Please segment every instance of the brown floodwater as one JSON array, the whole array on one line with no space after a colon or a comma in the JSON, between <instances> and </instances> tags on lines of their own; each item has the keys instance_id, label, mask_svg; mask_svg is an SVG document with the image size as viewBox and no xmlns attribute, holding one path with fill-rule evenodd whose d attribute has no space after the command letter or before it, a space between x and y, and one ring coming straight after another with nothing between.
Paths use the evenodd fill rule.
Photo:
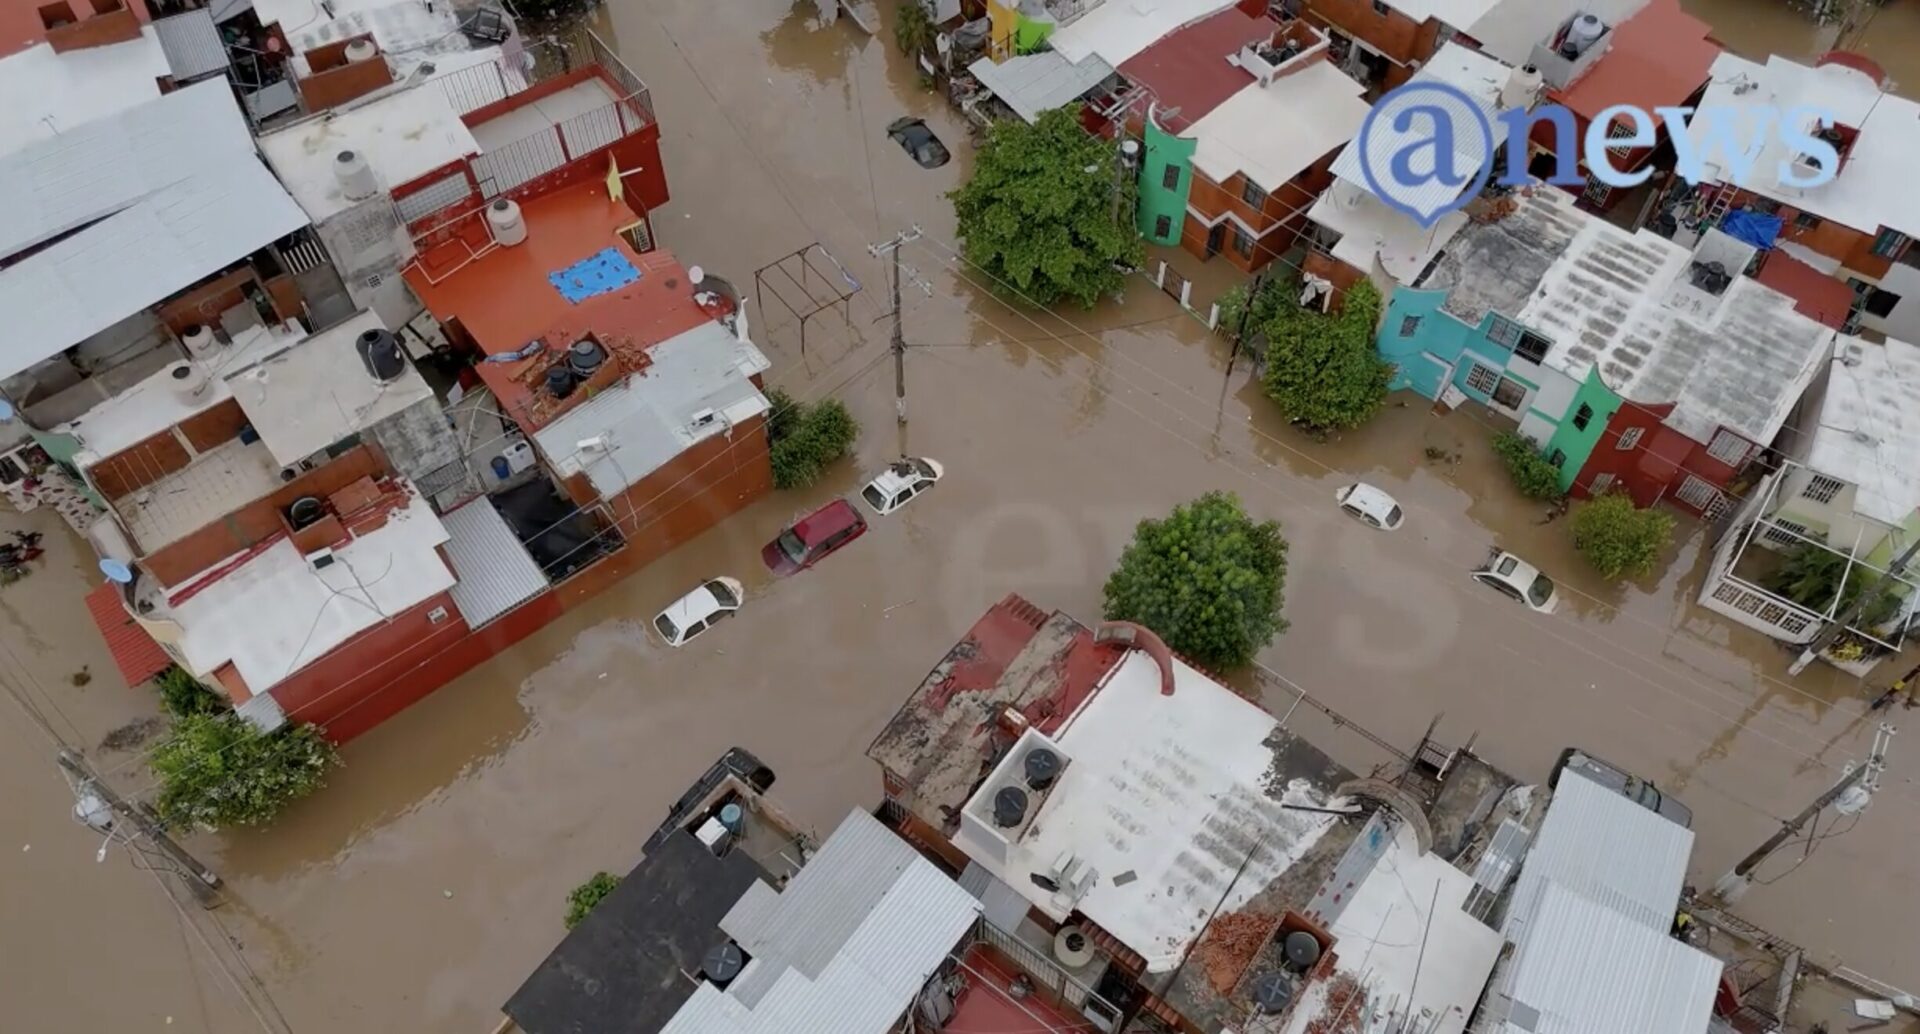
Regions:
<instances>
[{"instance_id":1,"label":"brown floodwater","mask_svg":"<svg viewBox=\"0 0 1920 1034\"><path fill-rule=\"evenodd\" d=\"M866 424L857 456L822 485L765 499L352 744L330 786L265 830L196 838L193 844L229 878L232 903L213 917L182 915L119 850L99 865L38 733L11 715L0 738L1 818L20 844L0 844L0 943L10 1030L260 1030L196 936L218 918L294 1029L461 1034L491 1029L499 1005L560 937L565 892L597 869L624 870L675 795L724 748L745 745L776 768L780 800L817 830L878 799L879 781L863 750L909 689L983 610L1010 590L1092 619L1103 579L1138 521L1213 488L1236 491L1253 513L1282 521L1290 544L1285 633L1262 655L1271 706L1286 711L1294 684L1405 749L1443 712L1439 733L1530 779L1543 777L1561 748L1576 743L1678 791L1697 814L1696 877L1707 881L1833 781L1870 739L1861 685L1822 667L1787 682L1780 649L1693 606L1710 544L1686 524L1670 565L1640 582L1602 586L1569 550L1565 527L1513 495L1484 447L1494 420L1484 412L1434 416L1420 399L1400 399L1362 431L1315 443L1278 422L1241 361L1229 377L1224 347L1152 285L1135 280L1123 301L1058 319L1012 311L965 280L952 259L952 213L939 194L960 182L972 154L964 130L886 38L866 39L850 23L820 30L779 0L736 0L723 18L697 0L617 0L595 17L653 91L674 198L655 218L664 246L746 284L753 268L817 239L867 283L848 320L816 319L804 357L782 312L755 319L778 384L808 398L834 390ZM1897 749L1878 801L1851 832L1830 839L1779 884L1755 890L1742 913L1817 951L1899 984L1920 984L1920 925L1914 922L1920 751ZM0 637L88 745L154 708L114 676L80 603L87 581L83 545L63 538L34 577L0 591ZM790 517L856 487L864 472L903 452L937 457L949 472L939 487L815 570L778 582L764 575L757 549ZM913 223L928 234L903 254L930 294L907 288L909 424L894 424L881 269L865 246ZM651 643L641 624L692 583L725 572L747 582L744 616L680 651ZM1471 584L1466 574L1494 544L1520 552L1563 582L1561 613L1543 619ZM1395 494L1411 516L1402 531L1377 534L1335 515L1333 490L1361 477ZM956 153L950 166L921 171L882 132L902 113L926 117ZM1292 721L1354 767L1383 760L1376 747L1303 707ZM96 755L130 789L148 784L137 749ZM1233 279L1209 268L1203 298Z\"/></svg>"},{"instance_id":2,"label":"brown floodwater","mask_svg":"<svg viewBox=\"0 0 1920 1034\"><path fill-rule=\"evenodd\" d=\"M1713 26L1713 36L1728 49L1752 60L1764 61L1768 54L1778 54L1806 64L1837 46L1866 55L1880 64L1893 80L1895 92L1908 96L1920 96L1920 5L1910 0L1889 0L1877 4L1871 0L1858 3L1863 13L1856 25L1846 30L1846 40L1837 39L1843 28L1838 19L1822 26L1804 10L1810 5L1779 0L1682 0L1683 8Z\"/></svg>"}]
</instances>

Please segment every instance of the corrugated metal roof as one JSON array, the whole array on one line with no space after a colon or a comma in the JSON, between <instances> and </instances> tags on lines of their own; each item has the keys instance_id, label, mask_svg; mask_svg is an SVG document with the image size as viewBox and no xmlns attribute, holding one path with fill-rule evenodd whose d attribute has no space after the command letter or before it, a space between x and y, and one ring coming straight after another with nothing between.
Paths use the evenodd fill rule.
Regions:
<instances>
[{"instance_id":1,"label":"corrugated metal roof","mask_svg":"<svg viewBox=\"0 0 1920 1034\"><path fill-rule=\"evenodd\" d=\"M211 13L203 8L156 20L153 24L176 81L187 82L214 74L224 74L228 66L228 56Z\"/></svg>"},{"instance_id":2,"label":"corrugated metal roof","mask_svg":"<svg viewBox=\"0 0 1920 1034\"><path fill-rule=\"evenodd\" d=\"M446 546L457 580L450 593L469 626L477 628L549 587L546 578L498 511L485 497L472 501L444 515L441 520L449 535Z\"/></svg>"},{"instance_id":3,"label":"corrugated metal roof","mask_svg":"<svg viewBox=\"0 0 1920 1034\"><path fill-rule=\"evenodd\" d=\"M1670 926L1685 876L1694 834L1689 830L1609 788L1567 769L1563 773L1530 852L1525 856L1504 927L1511 940L1533 919L1548 883L1558 883L1663 934Z\"/></svg>"},{"instance_id":4,"label":"corrugated metal roof","mask_svg":"<svg viewBox=\"0 0 1920 1034\"><path fill-rule=\"evenodd\" d=\"M1029 123L1035 122L1041 113L1070 103L1114 74L1114 69L1098 55L1090 55L1076 64L1054 50L1011 57L997 63L984 57L971 64L969 71L998 98Z\"/></svg>"},{"instance_id":5,"label":"corrugated metal roof","mask_svg":"<svg viewBox=\"0 0 1920 1034\"><path fill-rule=\"evenodd\" d=\"M116 114L73 128L0 157L0 193L9 203L0 207L0 258L16 253L111 214L212 164L240 161L253 152L253 140L227 83L208 82L187 87Z\"/></svg>"},{"instance_id":6,"label":"corrugated metal roof","mask_svg":"<svg viewBox=\"0 0 1920 1034\"><path fill-rule=\"evenodd\" d=\"M729 913L720 925L754 960L736 984L725 991L703 983L660 1034L882 1034L894 1027L928 977L939 968L980 914L980 903L869 814L855 810L778 896L774 909L758 901ZM750 1003L733 991L745 983L757 999ZM775 970L769 987L762 969Z\"/></svg>"},{"instance_id":7,"label":"corrugated metal roof","mask_svg":"<svg viewBox=\"0 0 1920 1034\"><path fill-rule=\"evenodd\" d=\"M1504 996L1514 1003L1498 1034L1701 1034L1707 1027L1723 963L1667 935L1666 929L1651 929L1568 888L1557 884L1547 887L1536 921L1516 945L1512 965L1502 978Z\"/></svg>"},{"instance_id":8,"label":"corrugated metal roof","mask_svg":"<svg viewBox=\"0 0 1920 1034\"><path fill-rule=\"evenodd\" d=\"M307 217L262 163L249 157L215 166L203 166L192 178L177 182L0 272L0 311L8 314L7 334L0 336L0 377L14 374L229 266L307 223ZM225 84L209 82L200 86L225 90Z\"/></svg>"},{"instance_id":9,"label":"corrugated metal roof","mask_svg":"<svg viewBox=\"0 0 1920 1034\"><path fill-rule=\"evenodd\" d=\"M118 586L107 581L86 595L85 600L90 614L100 631L116 666L129 686L136 686L150 679L171 665L172 661L147 631L133 620L121 604Z\"/></svg>"}]
</instances>

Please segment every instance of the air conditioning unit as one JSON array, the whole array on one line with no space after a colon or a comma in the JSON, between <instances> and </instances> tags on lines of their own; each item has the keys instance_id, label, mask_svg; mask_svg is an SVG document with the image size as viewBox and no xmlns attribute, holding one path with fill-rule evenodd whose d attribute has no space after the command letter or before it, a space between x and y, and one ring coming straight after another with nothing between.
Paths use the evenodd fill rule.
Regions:
<instances>
[{"instance_id":1,"label":"air conditioning unit","mask_svg":"<svg viewBox=\"0 0 1920 1034\"><path fill-rule=\"evenodd\" d=\"M305 558L310 568L317 572L333 565L337 561L332 547L323 547L305 554Z\"/></svg>"},{"instance_id":2,"label":"air conditioning unit","mask_svg":"<svg viewBox=\"0 0 1920 1034\"><path fill-rule=\"evenodd\" d=\"M695 430L703 429L715 423L719 417L715 409L709 408L704 408L694 412L691 416L689 426Z\"/></svg>"}]
</instances>

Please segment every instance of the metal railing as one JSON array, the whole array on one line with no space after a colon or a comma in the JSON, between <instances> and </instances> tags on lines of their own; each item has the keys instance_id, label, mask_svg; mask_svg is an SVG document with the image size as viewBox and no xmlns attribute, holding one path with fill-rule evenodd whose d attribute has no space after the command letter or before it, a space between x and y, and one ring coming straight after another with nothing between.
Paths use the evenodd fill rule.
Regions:
<instances>
[{"instance_id":1,"label":"metal railing","mask_svg":"<svg viewBox=\"0 0 1920 1034\"><path fill-rule=\"evenodd\" d=\"M1118 1015L1119 1010L1090 987L1075 978L1042 951L982 918L975 923L972 941L998 951L1030 977L1037 986L1049 992L1056 1001L1077 1010L1084 1009L1090 1001L1109 1015Z\"/></svg>"},{"instance_id":2,"label":"metal railing","mask_svg":"<svg viewBox=\"0 0 1920 1034\"><path fill-rule=\"evenodd\" d=\"M624 99L633 101L644 114L649 122L656 121L648 87L625 63L612 48L589 28L586 33L593 60L608 72L621 86L625 95Z\"/></svg>"},{"instance_id":3,"label":"metal railing","mask_svg":"<svg viewBox=\"0 0 1920 1034\"><path fill-rule=\"evenodd\" d=\"M504 67L501 59L435 76L427 82L440 89L458 114L465 114L523 91L529 85L525 77Z\"/></svg>"}]
</instances>

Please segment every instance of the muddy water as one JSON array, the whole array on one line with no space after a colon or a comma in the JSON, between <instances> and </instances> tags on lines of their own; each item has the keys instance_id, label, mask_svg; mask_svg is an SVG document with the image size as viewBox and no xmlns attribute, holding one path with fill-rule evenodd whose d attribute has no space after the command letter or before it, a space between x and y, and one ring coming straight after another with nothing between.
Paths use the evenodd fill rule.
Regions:
<instances>
[{"instance_id":1,"label":"muddy water","mask_svg":"<svg viewBox=\"0 0 1920 1034\"><path fill-rule=\"evenodd\" d=\"M864 40L850 24L818 31L780 2L739 0L722 20L694 0L616 0L601 25L654 91L674 199L655 221L665 245L746 285L753 267L819 239L869 284L846 319L817 318L802 356L794 326L776 309L757 320L779 384L807 398L833 388L866 424L858 459L822 486L765 500L353 744L333 784L267 831L205 838L194 845L228 874L235 902L223 915L296 1029L454 1033L490 1029L499 1004L558 939L564 893L595 869L623 869L685 783L726 746L747 745L777 769L782 801L818 830L877 797L878 781L862 750L912 685L982 610L1009 591L1092 618L1102 582L1136 522L1211 488L1234 489L1256 513L1282 520L1291 543L1286 632L1261 659L1281 676L1404 746L1444 711L1440 734L1526 776L1542 777L1560 749L1575 742L1679 790L1698 815L1697 875L1721 869L1827 785L1866 745L1859 687L1823 669L1783 684L1784 656L1754 636L1678 603L1696 594L1707 548L1696 532L1664 572L1639 584L1599 586L1566 547L1565 529L1513 498L1485 451L1486 413L1434 417L1412 399L1355 434L1316 444L1280 425L1241 365L1227 377L1225 350L1164 296L1138 284L1121 305L1031 321L964 283L950 264L951 214L938 195L958 182L970 157L964 132L887 40ZM6 826L38 841L30 853L0 843L7 1001L28 1030L148 1029L170 1014L185 1030L256 1030L203 958L189 962L180 923L146 877L117 856L93 866L91 841L65 819L65 789L13 722L5 734ZM1750 898L1750 917L1898 983L1920 984L1920 937L1911 921L1920 760L1897 751L1881 798L1853 832L1829 840L1789 879ZM756 551L782 524L900 452L936 456L950 473L938 488L817 569L777 583L764 576ZM5 638L51 687L75 661L105 663L80 606L77 559L63 573L0 594ZM882 272L864 245L913 222L929 235L904 253L932 296L909 289L911 424L897 428L884 346ZM750 598L742 618L676 652L652 644L640 623L694 582L721 572L743 578ZM1494 543L1524 553L1568 586L1562 613L1543 619L1471 586L1465 574ZM1393 492L1412 515L1402 531L1380 535L1333 515L1332 491L1359 476ZM60 697L89 740L142 712L140 698L108 678ZM883 125L906 112L926 117L956 152L948 168L921 171L884 137ZM1293 721L1353 765L1380 761L1373 748L1303 708ZM65 979L99 957L114 968L115 995L79 995Z\"/></svg>"},{"instance_id":2,"label":"muddy water","mask_svg":"<svg viewBox=\"0 0 1920 1034\"><path fill-rule=\"evenodd\" d=\"M1714 26L1713 36L1728 49L1752 60L1764 61L1768 54L1778 54L1807 64L1838 45L1871 57L1886 69L1899 93L1912 97L1920 93L1920 6L1908 0L1891 0L1878 6L1867 0L1859 27L1849 30L1845 41L1836 40L1843 27L1838 23L1819 25L1800 9L1805 5L1779 0L1683 0L1683 8Z\"/></svg>"}]
</instances>

